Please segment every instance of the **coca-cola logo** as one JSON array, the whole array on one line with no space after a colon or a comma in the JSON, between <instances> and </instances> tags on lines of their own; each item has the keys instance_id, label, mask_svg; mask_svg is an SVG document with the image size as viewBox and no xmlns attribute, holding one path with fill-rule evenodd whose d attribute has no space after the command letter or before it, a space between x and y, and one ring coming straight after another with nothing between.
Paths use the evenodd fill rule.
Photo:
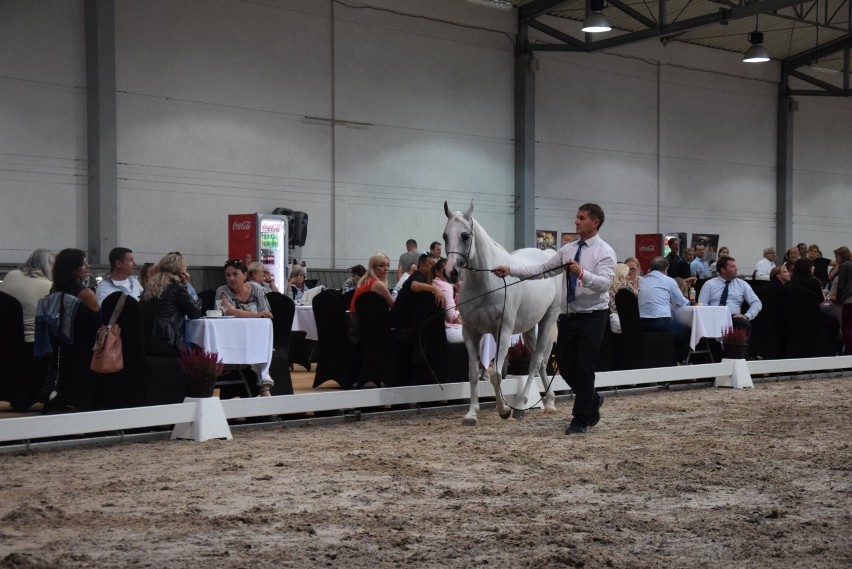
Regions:
<instances>
[{"instance_id":1,"label":"coca-cola logo","mask_svg":"<svg viewBox=\"0 0 852 569\"><path fill-rule=\"evenodd\" d=\"M244 220L242 221L234 221L232 225L232 231L247 231L251 230L251 220Z\"/></svg>"},{"instance_id":2,"label":"coca-cola logo","mask_svg":"<svg viewBox=\"0 0 852 569\"><path fill-rule=\"evenodd\" d=\"M279 231L279 225L275 223L264 223L261 228L261 232L266 233L275 233Z\"/></svg>"},{"instance_id":3,"label":"coca-cola logo","mask_svg":"<svg viewBox=\"0 0 852 569\"><path fill-rule=\"evenodd\" d=\"M651 253L655 251L656 249L654 245L652 244L643 244L639 246L639 251L643 253Z\"/></svg>"},{"instance_id":4,"label":"coca-cola logo","mask_svg":"<svg viewBox=\"0 0 852 569\"><path fill-rule=\"evenodd\" d=\"M643 239L639 244L637 248L638 254L639 256L646 257L654 255L657 251L657 246L653 239Z\"/></svg>"}]
</instances>

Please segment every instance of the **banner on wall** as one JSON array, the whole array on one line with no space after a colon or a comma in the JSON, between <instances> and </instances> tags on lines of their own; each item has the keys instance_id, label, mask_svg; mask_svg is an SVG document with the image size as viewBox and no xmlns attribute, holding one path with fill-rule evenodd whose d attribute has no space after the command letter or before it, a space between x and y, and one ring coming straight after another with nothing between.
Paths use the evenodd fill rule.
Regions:
<instances>
[{"instance_id":1,"label":"banner on wall","mask_svg":"<svg viewBox=\"0 0 852 569\"><path fill-rule=\"evenodd\" d=\"M705 251L704 260L709 264L716 260L718 248L719 238L719 234L711 234L693 233L692 236L691 247L694 249L696 245L701 244L705 245Z\"/></svg>"},{"instance_id":2,"label":"banner on wall","mask_svg":"<svg viewBox=\"0 0 852 569\"><path fill-rule=\"evenodd\" d=\"M678 239L680 256L683 256L683 250L687 248L687 232L669 232L664 234L663 241L663 251L662 256L667 256L672 251L669 245L669 241L674 238Z\"/></svg>"},{"instance_id":3,"label":"banner on wall","mask_svg":"<svg viewBox=\"0 0 852 569\"><path fill-rule=\"evenodd\" d=\"M662 234L656 233L652 234L635 234L635 255L639 262L642 272L645 273L649 271L651 261L654 257L662 255Z\"/></svg>"}]
</instances>

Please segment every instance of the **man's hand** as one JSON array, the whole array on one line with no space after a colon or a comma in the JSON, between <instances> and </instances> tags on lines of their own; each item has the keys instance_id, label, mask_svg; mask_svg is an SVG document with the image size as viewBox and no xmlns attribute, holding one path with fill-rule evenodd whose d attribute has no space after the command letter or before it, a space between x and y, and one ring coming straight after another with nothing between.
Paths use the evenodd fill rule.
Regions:
<instances>
[{"instance_id":1,"label":"man's hand","mask_svg":"<svg viewBox=\"0 0 852 569\"><path fill-rule=\"evenodd\" d=\"M697 280L696 277L688 277L690 278L683 279L685 283L689 285L693 285L695 284Z\"/></svg>"},{"instance_id":2,"label":"man's hand","mask_svg":"<svg viewBox=\"0 0 852 569\"><path fill-rule=\"evenodd\" d=\"M492 273L496 275L496 276L500 278L504 278L510 274L510 269L508 265L500 265L493 269L492 268Z\"/></svg>"},{"instance_id":3,"label":"man's hand","mask_svg":"<svg viewBox=\"0 0 852 569\"><path fill-rule=\"evenodd\" d=\"M582 268L577 261L572 259L568 261L565 265L565 270L575 276L579 276L581 274Z\"/></svg>"},{"instance_id":4,"label":"man's hand","mask_svg":"<svg viewBox=\"0 0 852 569\"><path fill-rule=\"evenodd\" d=\"M440 288L436 285L432 285L433 287L432 293L435 297L435 304L437 307L444 308L444 301L443 294Z\"/></svg>"}]
</instances>

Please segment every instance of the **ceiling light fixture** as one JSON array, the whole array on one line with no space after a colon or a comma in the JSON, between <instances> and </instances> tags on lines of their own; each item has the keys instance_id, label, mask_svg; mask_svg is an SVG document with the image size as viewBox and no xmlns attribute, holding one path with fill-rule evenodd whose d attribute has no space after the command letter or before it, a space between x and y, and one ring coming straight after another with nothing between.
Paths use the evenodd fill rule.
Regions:
<instances>
[{"instance_id":1,"label":"ceiling light fixture","mask_svg":"<svg viewBox=\"0 0 852 569\"><path fill-rule=\"evenodd\" d=\"M604 0L590 0L589 8L590 10L585 19L583 24L582 31L588 33L599 33L611 31L611 26L608 20L602 13L604 6Z\"/></svg>"},{"instance_id":2,"label":"ceiling light fixture","mask_svg":"<svg viewBox=\"0 0 852 569\"><path fill-rule=\"evenodd\" d=\"M763 45L763 33L758 30L759 14L756 19L755 31L748 33L748 40L751 45L744 55L743 62L750 63L755 63L766 62L770 60L769 53Z\"/></svg>"}]
</instances>

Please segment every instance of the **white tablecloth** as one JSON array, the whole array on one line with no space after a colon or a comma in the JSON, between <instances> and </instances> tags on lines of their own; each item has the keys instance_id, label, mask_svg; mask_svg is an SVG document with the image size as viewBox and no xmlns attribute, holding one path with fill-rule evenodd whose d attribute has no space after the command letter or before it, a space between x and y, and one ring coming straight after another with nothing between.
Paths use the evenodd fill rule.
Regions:
<instances>
[{"instance_id":1,"label":"white tablecloth","mask_svg":"<svg viewBox=\"0 0 852 569\"><path fill-rule=\"evenodd\" d=\"M315 318L312 306L308 305L297 305L292 326L292 331L301 331L306 332L307 339L312 340L318 340L318 336Z\"/></svg>"},{"instance_id":2,"label":"white tablecloth","mask_svg":"<svg viewBox=\"0 0 852 569\"><path fill-rule=\"evenodd\" d=\"M273 329L271 320L266 318L227 318L211 319L204 318L186 321L185 340L189 343L199 345L209 352L216 352L224 364L250 364L262 379L270 379L269 371L273 348Z\"/></svg>"},{"instance_id":3,"label":"white tablecloth","mask_svg":"<svg viewBox=\"0 0 852 569\"><path fill-rule=\"evenodd\" d=\"M484 367L488 367L490 361L496 357L496 340L493 335L487 334L482 337L480 344L480 360ZM518 341L523 336L520 334L513 334L510 342L510 346Z\"/></svg>"},{"instance_id":4,"label":"white tablecloth","mask_svg":"<svg viewBox=\"0 0 852 569\"><path fill-rule=\"evenodd\" d=\"M673 309L673 318L679 322L691 328L690 345L693 351L702 337L719 338L725 329L732 327L732 318L730 312L726 306L705 306L687 306Z\"/></svg>"}]
</instances>

